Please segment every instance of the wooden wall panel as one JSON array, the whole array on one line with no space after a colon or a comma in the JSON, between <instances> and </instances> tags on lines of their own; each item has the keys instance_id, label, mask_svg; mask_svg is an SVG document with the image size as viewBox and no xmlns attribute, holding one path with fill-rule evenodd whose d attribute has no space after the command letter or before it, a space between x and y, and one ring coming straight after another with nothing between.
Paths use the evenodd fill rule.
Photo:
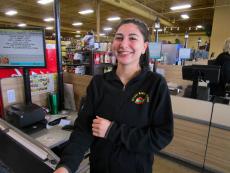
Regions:
<instances>
[{"instance_id":1,"label":"wooden wall panel","mask_svg":"<svg viewBox=\"0 0 230 173\"><path fill-rule=\"evenodd\" d=\"M167 153L175 157L183 160L188 161L200 166L203 164L204 158L205 150L207 139L208 130L208 126L203 124L200 124L193 122L176 118L174 118L174 136L173 140L170 145L167 146L162 152Z\"/></svg>"},{"instance_id":2,"label":"wooden wall panel","mask_svg":"<svg viewBox=\"0 0 230 173\"><path fill-rule=\"evenodd\" d=\"M229 173L230 171L230 131L228 130L220 129L213 127L211 127L207 153L207 157L205 167L211 168L211 169L220 171L224 173Z\"/></svg>"},{"instance_id":3,"label":"wooden wall panel","mask_svg":"<svg viewBox=\"0 0 230 173\"><path fill-rule=\"evenodd\" d=\"M226 105L218 103L214 105L213 112L212 125L210 131L210 136L208 144L207 157L205 167L207 167L225 173L229 173L230 171L230 105Z\"/></svg>"},{"instance_id":4,"label":"wooden wall panel","mask_svg":"<svg viewBox=\"0 0 230 173\"><path fill-rule=\"evenodd\" d=\"M182 66L170 65L163 64L159 64L158 63L157 68L163 69L164 71L164 76L167 82L171 82L177 84L177 85L181 85L183 88L184 90L188 85L192 85L192 81L184 80L183 81L182 74Z\"/></svg>"}]
</instances>

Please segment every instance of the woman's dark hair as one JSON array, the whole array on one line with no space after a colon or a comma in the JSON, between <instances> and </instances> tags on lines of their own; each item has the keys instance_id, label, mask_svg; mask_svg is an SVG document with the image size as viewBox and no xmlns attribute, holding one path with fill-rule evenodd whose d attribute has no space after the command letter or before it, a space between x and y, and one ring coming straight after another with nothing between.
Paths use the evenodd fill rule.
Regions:
<instances>
[{"instance_id":1,"label":"woman's dark hair","mask_svg":"<svg viewBox=\"0 0 230 173\"><path fill-rule=\"evenodd\" d=\"M138 19L132 18L127 18L129 19L124 19L119 23L115 29L116 31L120 28L119 27L125 24L131 24L129 23L136 25L140 31L143 36L144 40L144 42L148 42L149 40L149 31L147 25L142 21ZM144 69L149 69L149 49L148 46L144 54L141 55L139 63L141 68Z\"/></svg>"}]
</instances>

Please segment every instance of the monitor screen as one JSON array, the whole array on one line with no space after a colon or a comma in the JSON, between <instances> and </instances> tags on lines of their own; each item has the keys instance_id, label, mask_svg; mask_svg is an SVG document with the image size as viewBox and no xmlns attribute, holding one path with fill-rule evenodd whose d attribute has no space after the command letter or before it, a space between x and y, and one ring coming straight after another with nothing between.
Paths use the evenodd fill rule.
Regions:
<instances>
[{"instance_id":1,"label":"monitor screen","mask_svg":"<svg viewBox=\"0 0 230 173\"><path fill-rule=\"evenodd\" d=\"M191 49L189 48L180 48L179 51L179 59L190 59L191 51Z\"/></svg>"},{"instance_id":2,"label":"monitor screen","mask_svg":"<svg viewBox=\"0 0 230 173\"><path fill-rule=\"evenodd\" d=\"M191 80L193 81L191 94L191 98L199 98L203 100L208 100L209 96L208 96L207 92L201 90L201 87L199 90L198 86L198 82L200 81L204 81L206 82L208 81L212 83L218 83L220 78L220 66L210 65L191 65L187 66L183 66L182 69L182 75L183 79L187 80ZM197 92L200 91L202 92ZM201 94L202 93L204 94Z\"/></svg>"},{"instance_id":3,"label":"monitor screen","mask_svg":"<svg viewBox=\"0 0 230 173\"><path fill-rule=\"evenodd\" d=\"M153 42L149 42L149 46L148 44L149 48L149 58L154 59L161 59L161 52L162 44L160 43Z\"/></svg>"},{"instance_id":4,"label":"monitor screen","mask_svg":"<svg viewBox=\"0 0 230 173\"><path fill-rule=\"evenodd\" d=\"M8 67L6 68L15 67L44 67L46 66L45 57L45 43L44 30L41 28L29 28L25 29L15 28L0 28L0 67Z\"/></svg>"},{"instance_id":5,"label":"monitor screen","mask_svg":"<svg viewBox=\"0 0 230 173\"><path fill-rule=\"evenodd\" d=\"M200 80L207 81L215 83L217 83L219 82L220 74L220 66L210 65L192 65L188 66L183 66L182 69L182 75L183 79L188 80Z\"/></svg>"},{"instance_id":6,"label":"monitor screen","mask_svg":"<svg viewBox=\"0 0 230 173\"><path fill-rule=\"evenodd\" d=\"M100 43L98 42L94 42L94 49L99 49L100 47Z\"/></svg>"},{"instance_id":7,"label":"monitor screen","mask_svg":"<svg viewBox=\"0 0 230 173\"><path fill-rule=\"evenodd\" d=\"M162 44L162 54L163 60L165 64L176 64L178 60L179 47L180 48L183 46L180 44Z\"/></svg>"}]
</instances>

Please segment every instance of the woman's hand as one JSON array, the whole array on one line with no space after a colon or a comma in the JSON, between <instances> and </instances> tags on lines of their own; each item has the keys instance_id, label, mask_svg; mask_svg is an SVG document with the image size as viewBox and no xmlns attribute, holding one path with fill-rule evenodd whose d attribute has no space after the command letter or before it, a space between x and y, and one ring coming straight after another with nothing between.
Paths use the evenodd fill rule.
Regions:
<instances>
[{"instance_id":1,"label":"woman's hand","mask_svg":"<svg viewBox=\"0 0 230 173\"><path fill-rule=\"evenodd\" d=\"M95 116L97 117L93 120L92 127L93 136L104 138L107 131L111 123L112 122L108 120L100 117L99 116Z\"/></svg>"},{"instance_id":2,"label":"woman's hand","mask_svg":"<svg viewBox=\"0 0 230 173\"><path fill-rule=\"evenodd\" d=\"M57 171L56 169L54 173L69 173L67 169L63 167L58 168Z\"/></svg>"}]
</instances>

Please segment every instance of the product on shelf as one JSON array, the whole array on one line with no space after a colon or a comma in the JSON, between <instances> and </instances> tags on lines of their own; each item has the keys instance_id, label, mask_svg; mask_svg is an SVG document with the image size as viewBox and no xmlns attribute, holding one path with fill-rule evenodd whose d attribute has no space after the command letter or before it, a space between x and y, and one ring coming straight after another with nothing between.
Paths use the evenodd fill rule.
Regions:
<instances>
[{"instance_id":1,"label":"product on shelf","mask_svg":"<svg viewBox=\"0 0 230 173\"><path fill-rule=\"evenodd\" d=\"M75 67L75 74L81 75L85 75L85 67L86 66L83 65Z\"/></svg>"}]
</instances>

